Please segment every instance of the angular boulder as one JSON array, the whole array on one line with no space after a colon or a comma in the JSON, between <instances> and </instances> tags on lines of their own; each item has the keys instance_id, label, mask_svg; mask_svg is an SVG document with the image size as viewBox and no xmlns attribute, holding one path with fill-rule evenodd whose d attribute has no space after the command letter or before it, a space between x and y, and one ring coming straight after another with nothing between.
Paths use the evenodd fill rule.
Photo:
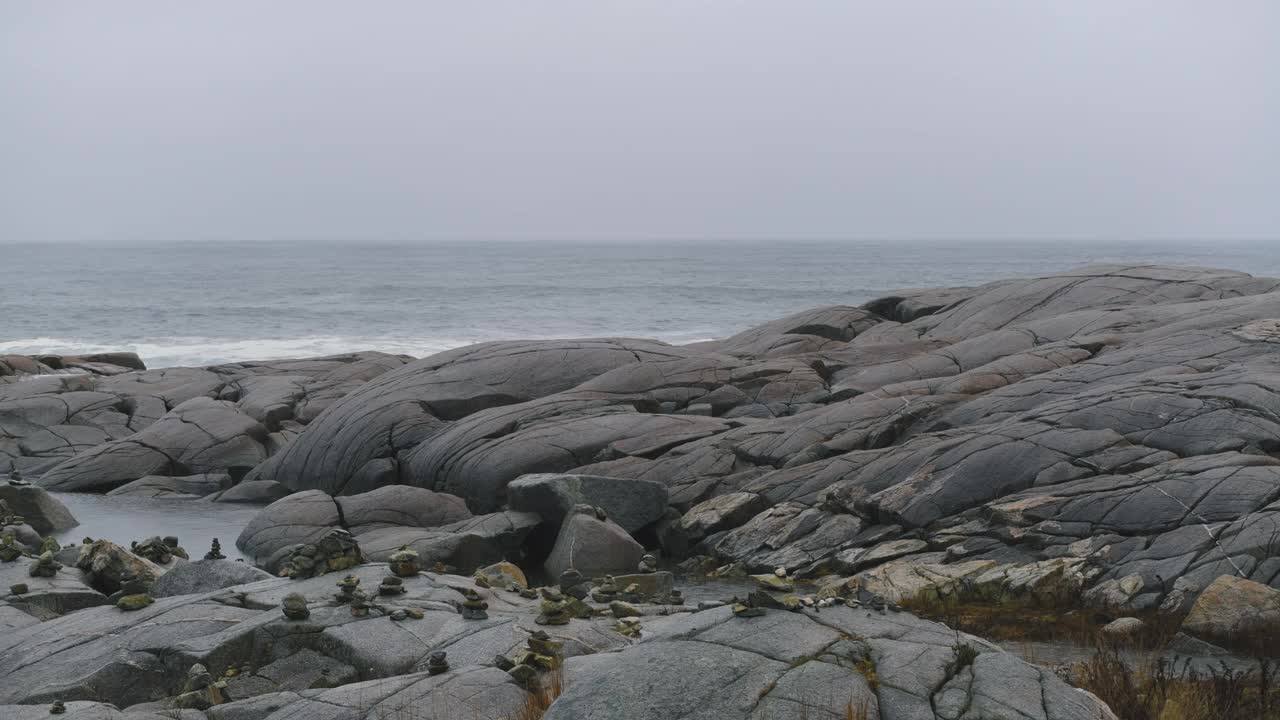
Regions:
<instances>
[{"instance_id":1,"label":"angular boulder","mask_svg":"<svg viewBox=\"0 0 1280 720\"><path fill-rule=\"evenodd\" d=\"M681 525L691 542L695 542L715 533L740 526L768 507L768 501L756 493L744 492L737 492L716 496L693 506L681 517Z\"/></svg>"},{"instance_id":2,"label":"angular boulder","mask_svg":"<svg viewBox=\"0 0 1280 720\"><path fill-rule=\"evenodd\" d=\"M149 585L165 572L161 567L107 540L100 540L79 546L79 553L76 565L83 573L88 584L102 593L109 594L117 592L125 578L133 576Z\"/></svg>"},{"instance_id":3,"label":"angular boulder","mask_svg":"<svg viewBox=\"0 0 1280 720\"><path fill-rule=\"evenodd\" d=\"M603 509L611 519L629 533L634 533L662 518L668 503L668 487L656 481L588 475L558 474L530 474L518 478L507 485L508 503L513 510L539 513L548 525L558 527L577 504L585 504Z\"/></svg>"},{"instance_id":4,"label":"angular boulder","mask_svg":"<svg viewBox=\"0 0 1280 720\"><path fill-rule=\"evenodd\" d=\"M26 523L42 535L57 533L76 527L79 523L65 506L41 487L30 485L17 485L9 483L0 483L0 498L14 513L23 517Z\"/></svg>"},{"instance_id":5,"label":"angular boulder","mask_svg":"<svg viewBox=\"0 0 1280 720\"><path fill-rule=\"evenodd\" d=\"M1204 640L1236 647L1256 644L1260 641L1271 645L1269 654L1280 653L1274 642L1280 635L1280 590L1238 576L1224 575L1216 579L1199 595L1181 626L1182 631Z\"/></svg>"},{"instance_id":6,"label":"angular boulder","mask_svg":"<svg viewBox=\"0 0 1280 720\"><path fill-rule=\"evenodd\" d=\"M543 566L551 578L557 578L567 569L574 568L587 577L596 577L606 574L634 571L644 554L644 548L637 542L620 526L608 519L602 519L588 506L579 506L562 524L554 546Z\"/></svg>"}]
</instances>

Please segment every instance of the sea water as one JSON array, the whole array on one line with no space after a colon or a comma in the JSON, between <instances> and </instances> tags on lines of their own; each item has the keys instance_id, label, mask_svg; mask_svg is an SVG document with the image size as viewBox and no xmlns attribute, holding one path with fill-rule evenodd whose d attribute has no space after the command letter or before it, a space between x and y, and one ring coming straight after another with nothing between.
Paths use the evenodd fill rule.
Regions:
<instances>
[{"instance_id":1,"label":"sea water","mask_svg":"<svg viewBox=\"0 0 1280 720\"><path fill-rule=\"evenodd\" d=\"M1234 269L1258 275L1280 276L1280 247L1270 243L958 242L689 242L647 243L484 242L419 244L230 242L136 245L0 244L0 353L80 353L114 350L135 350L150 367L211 364L230 361L315 356L358 350L379 350L418 357L475 342L499 339L605 336L649 337L679 343L723 337L754 325L814 306L860 303L899 288L964 285L1056 272L1091 263L1168 263Z\"/></svg>"}]
</instances>

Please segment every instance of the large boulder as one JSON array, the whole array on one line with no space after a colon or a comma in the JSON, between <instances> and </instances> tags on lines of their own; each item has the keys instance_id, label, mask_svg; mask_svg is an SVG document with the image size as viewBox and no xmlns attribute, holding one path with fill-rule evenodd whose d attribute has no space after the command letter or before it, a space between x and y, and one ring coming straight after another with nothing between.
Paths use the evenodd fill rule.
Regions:
<instances>
[{"instance_id":1,"label":"large boulder","mask_svg":"<svg viewBox=\"0 0 1280 720\"><path fill-rule=\"evenodd\" d=\"M466 520L473 516L462 499L456 496L411 486L391 485L357 495L338 497L334 500L340 508L345 526L356 536L369 531L391 526L429 528L442 526Z\"/></svg>"},{"instance_id":2,"label":"large boulder","mask_svg":"<svg viewBox=\"0 0 1280 720\"><path fill-rule=\"evenodd\" d=\"M0 485L0 501L4 502L14 513L23 517L26 524L42 535L56 533L71 529L79 524L67 508L44 489L36 486L4 483Z\"/></svg>"},{"instance_id":3,"label":"large boulder","mask_svg":"<svg viewBox=\"0 0 1280 720\"><path fill-rule=\"evenodd\" d=\"M1280 652L1274 641L1280 637L1280 590L1238 576L1222 575L1201 592L1180 627L1183 631L1201 639L1232 646L1254 645L1258 647L1269 646L1269 654Z\"/></svg>"},{"instance_id":4,"label":"large boulder","mask_svg":"<svg viewBox=\"0 0 1280 720\"><path fill-rule=\"evenodd\" d=\"M182 563L167 571L151 586L150 594L156 598L203 593L275 577L246 563L224 560L200 560L194 562Z\"/></svg>"},{"instance_id":5,"label":"large boulder","mask_svg":"<svg viewBox=\"0 0 1280 720\"><path fill-rule=\"evenodd\" d=\"M237 538L236 545L245 555L258 561L263 561L292 546L315 542L333 528L341 526L341 516L338 506L332 497L322 491L314 490L290 495L263 508L246 526Z\"/></svg>"},{"instance_id":6,"label":"large boulder","mask_svg":"<svg viewBox=\"0 0 1280 720\"><path fill-rule=\"evenodd\" d=\"M134 577L149 585L166 572L160 566L125 549L107 540L100 540L90 543L82 544L79 549L76 567L83 571L86 582L95 589L106 594L114 593L120 590L122 582L129 577Z\"/></svg>"},{"instance_id":7,"label":"large boulder","mask_svg":"<svg viewBox=\"0 0 1280 720\"><path fill-rule=\"evenodd\" d=\"M384 529L409 529L440 528L469 520L472 516L461 498L416 487L395 485L352 496L333 497L320 490L299 492L280 499L260 511L248 524L237 539L237 546L247 555L260 562L279 557L281 552L295 546L314 542L334 528L345 528L363 545L363 536Z\"/></svg>"},{"instance_id":8,"label":"large boulder","mask_svg":"<svg viewBox=\"0 0 1280 720\"><path fill-rule=\"evenodd\" d=\"M603 509L612 520L631 534L661 519L667 508L668 490L664 484L655 481L587 475L534 474L520 477L507 485L508 503L513 510L539 513L549 525L559 526L576 505L586 504Z\"/></svg>"},{"instance_id":9,"label":"large boulder","mask_svg":"<svg viewBox=\"0 0 1280 720\"><path fill-rule=\"evenodd\" d=\"M637 568L645 550L620 526L605 517L594 508L584 505L576 507L562 524L554 546L543 566L551 578L559 577L566 569L575 568L587 577L595 577L611 573L629 572Z\"/></svg>"}]
</instances>

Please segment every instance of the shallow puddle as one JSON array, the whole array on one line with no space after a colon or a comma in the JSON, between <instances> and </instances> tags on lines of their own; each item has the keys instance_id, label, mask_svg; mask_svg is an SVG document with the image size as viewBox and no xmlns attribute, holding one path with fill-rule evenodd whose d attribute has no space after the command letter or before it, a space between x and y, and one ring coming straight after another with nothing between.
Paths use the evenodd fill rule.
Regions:
<instances>
[{"instance_id":1,"label":"shallow puddle","mask_svg":"<svg viewBox=\"0 0 1280 720\"><path fill-rule=\"evenodd\" d=\"M152 536L178 536L181 545L193 559L199 559L207 552L214 538L219 538L224 556L230 559L243 558L235 546L235 541L241 531L262 507L256 505L204 502L188 499L145 498L78 493L53 493L55 497L67 507L81 525L54 536L64 545L78 543L86 536L95 539L105 539L125 547Z\"/></svg>"}]
</instances>

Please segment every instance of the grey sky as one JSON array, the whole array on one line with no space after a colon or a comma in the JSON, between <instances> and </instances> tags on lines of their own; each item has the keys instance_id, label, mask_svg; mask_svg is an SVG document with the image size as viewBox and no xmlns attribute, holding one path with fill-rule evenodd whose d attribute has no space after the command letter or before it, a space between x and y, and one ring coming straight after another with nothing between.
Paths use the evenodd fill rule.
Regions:
<instances>
[{"instance_id":1,"label":"grey sky","mask_svg":"<svg viewBox=\"0 0 1280 720\"><path fill-rule=\"evenodd\" d=\"M834 1L580 0L453 2L227 2L0 2L0 241L561 238L1280 238L1280 3L1273 0L935 0Z\"/></svg>"}]
</instances>

